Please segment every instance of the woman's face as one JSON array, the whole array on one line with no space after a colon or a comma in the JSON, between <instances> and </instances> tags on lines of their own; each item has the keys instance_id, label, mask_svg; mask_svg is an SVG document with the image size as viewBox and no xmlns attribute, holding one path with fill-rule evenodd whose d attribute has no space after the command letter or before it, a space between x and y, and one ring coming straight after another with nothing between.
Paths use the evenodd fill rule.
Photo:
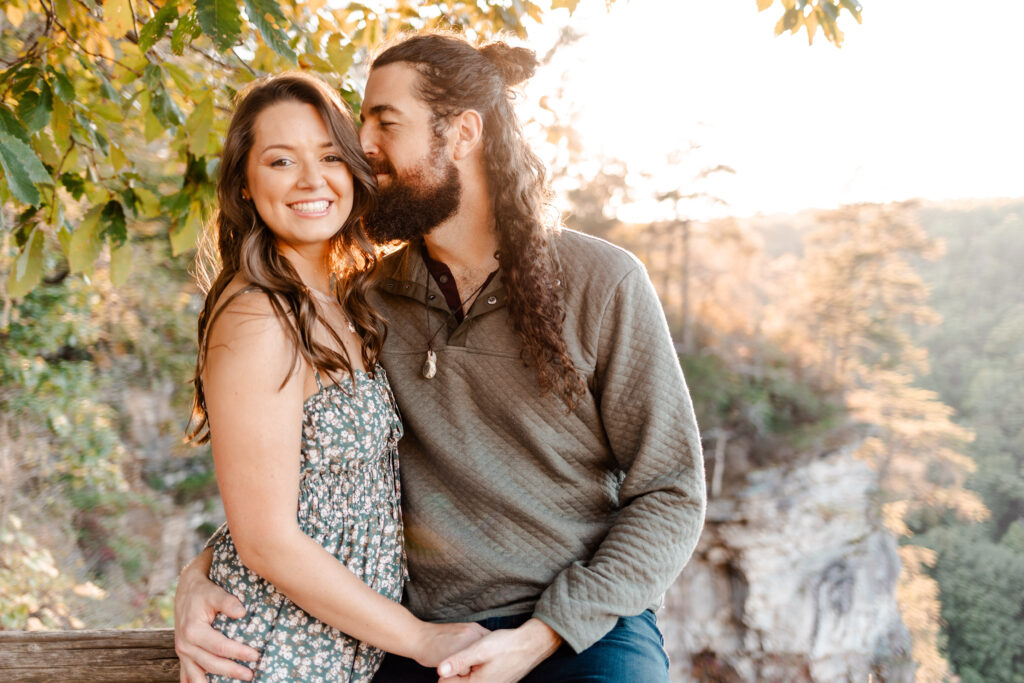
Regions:
<instances>
[{"instance_id":1,"label":"woman's face","mask_svg":"<svg viewBox=\"0 0 1024 683\"><path fill-rule=\"evenodd\" d=\"M260 216L276 237L279 248L300 249L311 246L322 246L340 230L351 211L353 200L353 179L316 108L309 104L293 101L283 101L265 108L255 119L253 145L248 154L246 169L246 188Z\"/></svg>"}]
</instances>

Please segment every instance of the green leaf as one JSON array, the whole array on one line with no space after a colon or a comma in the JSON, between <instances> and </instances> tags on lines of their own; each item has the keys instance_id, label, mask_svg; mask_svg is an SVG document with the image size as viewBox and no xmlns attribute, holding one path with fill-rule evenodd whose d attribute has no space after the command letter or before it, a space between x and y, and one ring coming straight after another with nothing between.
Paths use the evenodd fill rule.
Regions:
<instances>
[{"instance_id":1,"label":"green leaf","mask_svg":"<svg viewBox=\"0 0 1024 683\"><path fill-rule=\"evenodd\" d=\"M143 26L140 30L138 46L142 52L146 52L158 41L164 36L170 23L178 18L177 0L172 0L166 4L148 21Z\"/></svg>"},{"instance_id":2,"label":"green leaf","mask_svg":"<svg viewBox=\"0 0 1024 683\"><path fill-rule=\"evenodd\" d=\"M52 67L48 67L48 71L53 78L53 88L58 97L65 102L72 102L75 98L75 89L73 84L66 74Z\"/></svg>"},{"instance_id":3,"label":"green leaf","mask_svg":"<svg viewBox=\"0 0 1024 683\"><path fill-rule=\"evenodd\" d=\"M204 34L210 37L219 51L224 52L236 44L240 35L242 26L240 13L236 0L196 0L196 7L199 24Z\"/></svg>"},{"instance_id":4,"label":"green leaf","mask_svg":"<svg viewBox=\"0 0 1024 683\"><path fill-rule=\"evenodd\" d=\"M85 192L85 181L81 176L71 172L66 172L61 175L60 180L62 184L72 197L77 200L81 200Z\"/></svg>"},{"instance_id":5,"label":"green leaf","mask_svg":"<svg viewBox=\"0 0 1024 683\"><path fill-rule=\"evenodd\" d=\"M290 47L287 36L282 27L286 25L286 20L279 7L276 0L243 0L250 20L257 29L266 44L276 53L294 64L298 60L295 51Z\"/></svg>"},{"instance_id":6,"label":"green leaf","mask_svg":"<svg viewBox=\"0 0 1024 683\"><path fill-rule=\"evenodd\" d=\"M118 286L123 285L127 280L132 268L132 251L131 244L127 241L119 247L111 247L110 278L113 285Z\"/></svg>"},{"instance_id":7,"label":"green leaf","mask_svg":"<svg viewBox=\"0 0 1024 683\"><path fill-rule=\"evenodd\" d=\"M114 248L122 246L127 238L126 219L123 207L121 203L115 200L110 200L103 208L100 218L100 236L108 239Z\"/></svg>"},{"instance_id":8,"label":"green leaf","mask_svg":"<svg viewBox=\"0 0 1024 683\"><path fill-rule=\"evenodd\" d=\"M327 43L327 53L333 68L339 76L344 76L351 67L353 62L356 48L355 44L351 41L342 47L341 43L343 36L339 33L335 33L329 39Z\"/></svg>"},{"instance_id":9,"label":"green leaf","mask_svg":"<svg viewBox=\"0 0 1024 683\"><path fill-rule=\"evenodd\" d=\"M30 139L28 131L24 126L17 118L14 113L1 103L0 105L0 132L4 132L20 140L26 144L30 144Z\"/></svg>"},{"instance_id":10,"label":"green leaf","mask_svg":"<svg viewBox=\"0 0 1024 683\"><path fill-rule=\"evenodd\" d=\"M27 244L17 259L9 275L7 285L7 295L11 298L19 298L24 296L32 290L41 280L43 265L44 237L42 230L36 227L29 239Z\"/></svg>"},{"instance_id":11,"label":"green leaf","mask_svg":"<svg viewBox=\"0 0 1024 683\"><path fill-rule=\"evenodd\" d=\"M172 52L176 55L181 56L188 45L202 33L197 16L195 12L192 11L179 18L177 25L172 33L171 42Z\"/></svg>"},{"instance_id":12,"label":"green leaf","mask_svg":"<svg viewBox=\"0 0 1024 683\"><path fill-rule=\"evenodd\" d=\"M19 201L34 206L39 204L41 199L35 184L53 182L33 150L21 140L4 132L0 132L0 161L10 190Z\"/></svg>"},{"instance_id":13,"label":"green leaf","mask_svg":"<svg viewBox=\"0 0 1024 683\"><path fill-rule=\"evenodd\" d=\"M70 247L66 254L71 272L76 273L84 272L90 273L101 251L102 243L99 233L99 225L100 217L104 207L100 206L94 206L88 211L72 234L70 242Z\"/></svg>"},{"instance_id":14,"label":"green leaf","mask_svg":"<svg viewBox=\"0 0 1024 683\"><path fill-rule=\"evenodd\" d=\"M202 206L196 203L192 203L186 219L173 228L170 234L170 239L172 250L172 255L177 256L189 250L195 248L197 239L202 229Z\"/></svg>"},{"instance_id":15,"label":"green leaf","mask_svg":"<svg viewBox=\"0 0 1024 683\"><path fill-rule=\"evenodd\" d=\"M11 94L17 98L34 85L41 72L39 68L34 66L28 66L22 68L16 72L11 83Z\"/></svg>"},{"instance_id":16,"label":"green leaf","mask_svg":"<svg viewBox=\"0 0 1024 683\"><path fill-rule=\"evenodd\" d=\"M28 91L22 95L18 104L18 116L23 121L30 132L38 131L45 127L49 121L53 107L52 92L49 86L43 82L39 91Z\"/></svg>"},{"instance_id":17,"label":"green leaf","mask_svg":"<svg viewBox=\"0 0 1024 683\"><path fill-rule=\"evenodd\" d=\"M152 89L150 96L150 100L151 110L156 117L163 126L168 127L180 125L184 120L184 116L174 101L161 82L157 87Z\"/></svg>"}]
</instances>

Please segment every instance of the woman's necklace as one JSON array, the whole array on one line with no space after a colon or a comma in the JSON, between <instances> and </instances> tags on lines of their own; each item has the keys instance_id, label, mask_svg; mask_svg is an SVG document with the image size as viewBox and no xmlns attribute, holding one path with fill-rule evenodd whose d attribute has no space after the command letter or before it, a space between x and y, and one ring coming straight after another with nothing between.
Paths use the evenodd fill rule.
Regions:
<instances>
[{"instance_id":1,"label":"woman's necklace","mask_svg":"<svg viewBox=\"0 0 1024 683\"><path fill-rule=\"evenodd\" d=\"M336 306L341 309L341 304L337 297L332 297L312 287L307 287L306 290L313 298L317 299L326 304ZM356 329L352 321L346 313L341 311L348 328L351 332L356 333ZM336 293L336 287L334 279L332 274L331 283L331 290Z\"/></svg>"},{"instance_id":2,"label":"woman's necklace","mask_svg":"<svg viewBox=\"0 0 1024 683\"><path fill-rule=\"evenodd\" d=\"M426 355L421 371L422 376L426 379L431 379L437 374L437 357L432 345L433 341L441 330L447 325L449 320L455 315L450 309L437 329L428 337ZM461 305L461 309L467 314L491 278L487 277L473 292L468 295L466 303ZM429 316L430 308L425 299L426 330L429 334L430 327ZM430 273L428 268L425 286L425 298L429 289L429 283Z\"/></svg>"}]
</instances>

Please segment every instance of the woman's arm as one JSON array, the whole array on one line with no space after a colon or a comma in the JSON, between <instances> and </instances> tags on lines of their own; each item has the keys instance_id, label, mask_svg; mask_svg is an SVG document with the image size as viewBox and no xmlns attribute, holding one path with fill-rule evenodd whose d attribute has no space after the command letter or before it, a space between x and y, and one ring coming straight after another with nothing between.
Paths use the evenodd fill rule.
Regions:
<instances>
[{"instance_id":1,"label":"woman's arm","mask_svg":"<svg viewBox=\"0 0 1024 683\"><path fill-rule=\"evenodd\" d=\"M474 625L433 625L418 620L408 610L373 590L300 529L296 517L299 487L301 434L307 375L304 364L289 376L293 358L291 343L264 295L254 294L239 297L230 302L211 330L204 384L216 474L231 534L242 562L315 617L364 642L431 666L437 663L448 639L473 640L483 631Z\"/></svg>"}]
</instances>

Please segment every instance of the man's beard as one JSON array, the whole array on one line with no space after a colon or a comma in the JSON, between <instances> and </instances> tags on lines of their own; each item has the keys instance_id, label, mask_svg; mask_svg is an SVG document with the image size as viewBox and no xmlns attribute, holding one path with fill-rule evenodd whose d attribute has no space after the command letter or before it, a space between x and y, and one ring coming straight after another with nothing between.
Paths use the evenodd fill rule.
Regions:
<instances>
[{"instance_id":1,"label":"man's beard","mask_svg":"<svg viewBox=\"0 0 1024 683\"><path fill-rule=\"evenodd\" d=\"M462 189L457 168L450 159L431 167L428 160L411 171L399 176L387 162L375 165L374 170L390 173L391 184L379 190L377 207L365 217L365 230L372 241L382 244L394 241L410 241L421 238L456 213L459 207ZM441 176L432 185L427 176L430 171L435 171L429 175ZM440 150L432 150L435 159L441 159Z\"/></svg>"}]
</instances>

